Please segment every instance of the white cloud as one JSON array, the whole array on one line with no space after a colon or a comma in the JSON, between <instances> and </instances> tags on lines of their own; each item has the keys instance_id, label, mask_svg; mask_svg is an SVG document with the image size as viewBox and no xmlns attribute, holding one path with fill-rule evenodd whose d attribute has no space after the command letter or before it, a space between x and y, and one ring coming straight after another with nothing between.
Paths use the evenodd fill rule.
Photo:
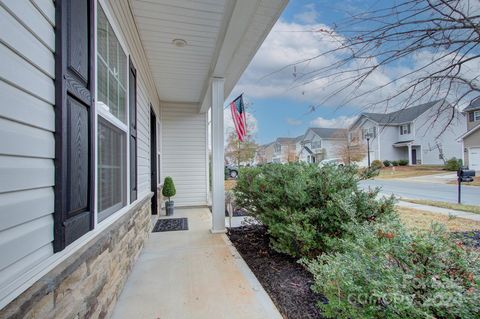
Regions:
<instances>
[{"instance_id":1,"label":"white cloud","mask_svg":"<svg viewBox=\"0 0 480 319\"><path fill-rule=\"evenodd\" d=\"M407 77L388 85L391 81L425 65L426 61L442 54L441 50L435 53L422 52L412 56L404 63L386 66L377 69L369 75L358 89L355 85L349 85L348 79L352 74L339 74L334 77L326 78L326 72L319 73L314 71L333 65L342 59L342 52L319 57L309 61L292 66L297 62L318 56L325 52L339 47L339 42L344 39L338 35L335 42L329 34L332 30L326 25L319 23L300 23L299 16L296 22L287 22L280 19L275 25L237 85L232 96L242 91L251 98L287 98L302 103L313 105L320 108L326 105L333 107L349 106L358 110L363 110L375 103L387 99L404 87L412 83L412 79ZM383 104L367 110L380 112L397 110L406 106L401 104L406 101L405 96L388 104ZM470 76L480 73L479 61L475 60L463 67L462 72ZM361 65L356 60L331 71L354 70L376 61L372 60ZM424 94L419 98L427 100L432 97ZM436 65L432 66L424 72L430 71ZM310 82L305 83L306 79L314 79ZM334 94L341 89L341 94ZM379 90L375 90L382 86L386 86ZM351 101L354 96L358 98Z\"/></svg>"},{"instance_id":2,"label":"white cloud","mask_svg":"<svg viewBox=\"0 0 480 319\"><path fill-rule=\"evenodd\" d=\"M346 82L341 82L342 76L337 77L337 83L324 79L317 79L310 83L299 85L308 77L312 76L311 72L338 62L341 57L332 54L320 57L298 65L286 67L300 61L319 55L323 52L337 48L339 44L324 30L330 30L328 26L320 23L308 24L302 24L295 22L286 22L280 19L275 25L237 85L232 96L239 92L243 92L252 98L286 97L294 100L316 105L341 87ZM391 79L383 71L376 71L364 83L364 91L386 83ZM336 106L343 103L345 95L335 96L328 104ZM368 100L379 99L379 93L368 95ZM355 64L344 67L355 67ZM274 72L272 76L266 76Z\"/></svg>"},{"instance_id":3,"label":"white cloud","mask_svg":"<svg viewBox=\"0 0 480 319\"><path fill-rule=\"evenodd\" d=\"M345 116L339 116L339 117L328 119L321 117L317 117L316 119L312 120L310 124L313 126L317 127L330 128L346 128L350 126L357 118L356 116L349 117Z\"/></svg>"},{"instance_id":4,"label":"white cloud","mask_svg":"<svg viewBox=\"0 0 480 319\"><path fill-rule=\"evenodd\" d=\"M302 120L298 119L291 118L287 118L286 121L288 125L294 126L298 126L302 124L303 122Z\"/></svg>"}]
</instances>

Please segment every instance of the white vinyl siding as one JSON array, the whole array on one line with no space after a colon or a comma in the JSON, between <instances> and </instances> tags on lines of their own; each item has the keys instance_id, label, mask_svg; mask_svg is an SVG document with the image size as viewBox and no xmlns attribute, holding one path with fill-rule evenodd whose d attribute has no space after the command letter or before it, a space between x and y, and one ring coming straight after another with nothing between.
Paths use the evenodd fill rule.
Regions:
<instances>
[{"instance_id":1,"label":"white vinyl siding","mask_svg":"<svg viewBox=\"0 0 480 319\"><path fill-rule=\"evenodd\" d=\"M55 6L53 0L0 0L0 89L0 171L0 254L3 258L0 262L0 304L5 305L26 288L25 283L40 278L40 273L50 269L39 269L38 265L46 265L58 260L60 254L53 254L52 240L54 235L53 226L54 198L55 106L55 58L54 54L55 42ZM114 17L114 22L124 40L137 71L138 172L138 200L143 199L150 191L150 104L158 112L159 102L152 76L148 66L127 0L112 0L109 4L109 8Z\"/></svg>"},{"instance_id":2,"label":"white vinyl siding","mask_svg":"<svg viewBox=\"0 0 480 319\"><path fill-rule=\"evenodd\" d=\"M0 4L0 81L0 256L0 300L14 289L12 285L15 279L52 255L54 194L54 131L55 125L54 102L55 95L54 84L55 69L54 58L55 37L54 32L54 2L49 0L33 1L4 0Z\"/></svg>"},{"instance_id":3,"label":"white vinyl siding","mask_svg":"<svg viewBox=\"0 0 480 319\"><path fill-rule=\"evenodd\" d=\"M176 186L176 195L173 199L177 206L184 206L207 205L207 147L206 143L207 137L207 113L199 113L197 104L164 103L161 108L161 115L162 129L161 133L162 143L162 177L171 176Z\"/></svg>"}]
</instances>

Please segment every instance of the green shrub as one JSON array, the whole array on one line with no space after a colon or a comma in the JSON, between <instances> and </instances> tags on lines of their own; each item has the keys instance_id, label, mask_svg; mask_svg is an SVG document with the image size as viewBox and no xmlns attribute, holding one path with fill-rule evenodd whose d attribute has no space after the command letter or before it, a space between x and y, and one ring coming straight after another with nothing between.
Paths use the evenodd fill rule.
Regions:
<instances>
[{"instance_id":1,"label":"green shrub","mask_svg":"<svg viewBox=\"0 0 480 319\"><path fill-rule=\"evenodd\" d=\"M167 176L164 180L164 184L162 190L162 195L168 198L169 202L170 200L170 198L176 195L176 191L175 186L171 177Z\"/></svg>"},{"instance_id":2,"label":"green shrub","mask_svg":"<svg viewBox=\"0 0 480 319\"><path fill-rule=\"evenodd\" d=\"M408 165L409 161L404 159L402 159L398 161L398 163L400 166L404 166Z\"/></svg>"},{"instance_id":3,"label":"green shrub","mask_svg":"<svg viewBox=\"0 0 480 319\"><path fill-rule=\"evenodd\" d=\"M381 169L383 166L382 162L379 160L374 160L373 162L372 160L371 166L372 168L377 169Z\"/></svg>"},{"instance_id":4,"label":"green shrub","mask_svg":"<svg viewBox=\"0 0 480 319\"><path fill-rule=\"evenodd\" d=\"M328 300L327 304L319 303L318 305L327 317L343 319L394 318L480 318L480 269L478 262L480 255L478 251L466 248L462 245L455 242L446 235L444 229L435 224L429 232L412 232L405 229L396 218L390 217L390 222L350 225L349 236L336 240L336 252L325 254L312 261L302 261L314 276L313 290L323 294Z\"/></svg>"},{"instance_id":5,"label":"green shrub","mask_svg":"<svg viewBox=\"0 0 480 319\"><path fill-rule=\"evenodd\" d=\"M378 190L372 191L359 190L357 183L360 178L357 172L357 167L348 165L341 167L330 165L322 167L298 163L290 164L273 164L261 167L246 168L242 169L234 191L236 204L245 209L255 218L267 227L273 249L295 257L310 256L315 256L322 252L330 249L331 239L343 235L345 225L352 221L372 221L381 216L393 211L393 199L376 200Z\"/></svg>"},{"instance_id":6,"label":"green shrub","mask_svg":"<svg viewBox=\"0 0 480 319\"><path fill-rule=\"evenodd\" d=\"M398 166L399 164L399 162L397 161L393 161L391 162L392 166Z\"/></svg>"},{"instance_id":7,"label":"green shrub","mask_svg":"<svg viewBox=\"0 0 480 319\"><path fill-rule=\"evenodd\" d=\"M391 165L391 161L387 160L385 160L384 159L383 164L385 167L389 167Z\"/></svg>"},{"instance_id":8,"label":"green shrub","mask_svg":"<svg viewBox=\"0 0 480 319\"><path fill-rule=\"evenodd\" d=\"M449 171L456 171L462 167L463 165L463 161L454 157L453 157L446 161L445 166L444 168Z\"/></svg>"}]
</instances>

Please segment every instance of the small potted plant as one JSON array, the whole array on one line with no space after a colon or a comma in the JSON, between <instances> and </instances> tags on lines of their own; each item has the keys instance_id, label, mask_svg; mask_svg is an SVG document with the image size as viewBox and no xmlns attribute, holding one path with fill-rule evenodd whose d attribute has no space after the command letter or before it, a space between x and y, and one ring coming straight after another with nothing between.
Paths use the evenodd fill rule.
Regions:
<instances>
[{"instance_id":1,"label":"small potted plant","mask_svg":"<svg viewBox=\"0 0 480 319\"><path fill-rule=\"evenodd\" d=\"M175 196L176 192L175 186L171 177L167 176L164 181L164 184L162 190L162 195L168 198L168 201L165 202L166 211L166 215L168 216L172 216L174 212L174 201L171 200L171 197Z\"/></svg>"}]
</instances>

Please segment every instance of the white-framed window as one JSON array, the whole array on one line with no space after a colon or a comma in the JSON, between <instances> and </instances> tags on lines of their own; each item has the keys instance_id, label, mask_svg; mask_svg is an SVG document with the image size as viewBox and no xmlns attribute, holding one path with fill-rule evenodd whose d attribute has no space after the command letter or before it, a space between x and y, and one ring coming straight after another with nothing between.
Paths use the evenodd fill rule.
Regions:
<instances>
[{"instance_id":1,"label":"white-framed window","mask_svg":"<svg viewBox=\"0 0 480 319\"><path fill-rule=\"evenodd\" d=\"M97 4L97 16L96 31L97 39L96 66L97 96L96 100L97 122L97 223L101 221L127 205L128 200L127 183L128 158L129 154L128 141L128 80L128 60L126 51L120 42L99 0Z\"/></svg>"},{"instance_id":2,"label":"white-framed window","mask_svg":"<svg viewBox=\"0 0 480 319\"><path fill-rule=\"evenodd\" d=\"M410 124L405 124L400 126L400 135L406 135L411 133L411 124L409 123Z\"/></svg>"},{"instance_id":3,"label":"white-framed window","mask_svg":"<svg viewBox=\"0 0 480 319\"><path fill-rule=\"evenodd\" d=\"M356 132L349 132L349 139L350 143L358 143L359 139L359 134Z\"/></svg>"},{"instance_id":4,"label":"white-framed window","mask_svg":"<svg viewBox=\"0 0 480 319\"><path fill-rule=\"evenodd\" d=\"M322 147L321 140L317 140L319 141L313 141L311 144L312 149L320 149Z\"/></svg>"},{"instance_id":5,"label":"white-framed window","mask_svg":"<svg viewBox=\"0 0 480 319\"><path fill-rule=\"evenodd\" d=\"M480 110L475 111L473 113L473 117L474 121L479 121L480 119Z\"/></svg>"},{"instance_id":6,"label":"white-framed window","mask_svg":"<svg viewBox=\"0 0 480 319\"><path fill-rule=\"evenodd\" d=\"M366 139L368 135L370 139L372 139L376 137L376 135L377 131L375 125L374 127L366 128L362 129L362 138L365 139Z\"/></svg>"},{"instance_id":7,"label":"white-framed window","mask_svg":"<svg viewBox=\"0 0 480 319\"><path fill-rule=\"evenodd\" d=\"M276 143L275 145L274 143L274 151L277 153L281 152L281 145L280 143Z\"/></svg>"}]
</instances>

